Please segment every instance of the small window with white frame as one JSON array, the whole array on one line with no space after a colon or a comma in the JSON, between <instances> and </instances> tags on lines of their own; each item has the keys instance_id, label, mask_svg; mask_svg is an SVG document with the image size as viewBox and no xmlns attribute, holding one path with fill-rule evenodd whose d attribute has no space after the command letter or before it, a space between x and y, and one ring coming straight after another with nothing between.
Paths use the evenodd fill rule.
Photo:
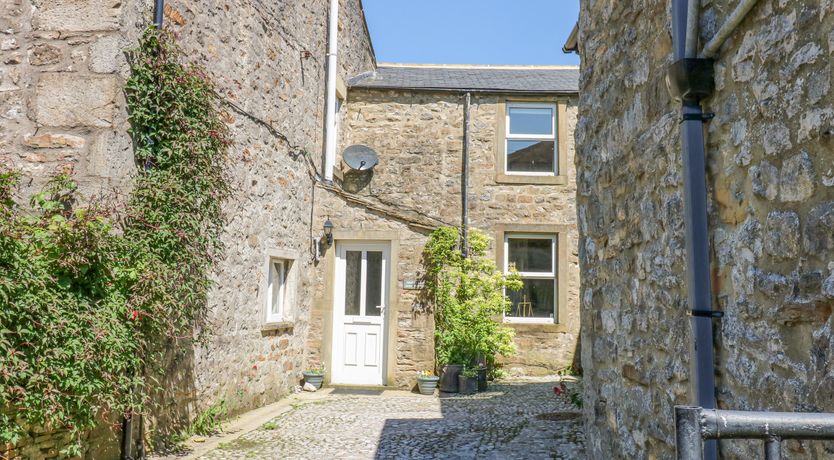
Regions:
<instances>
[{"instance_id":1,"label":"small window with white frame","mask_svg":"<svg viewBox=\"0 0 834 460\"><path fill-rule=\"evenodd\" d=\"M293 260L288 258L268 257L268 264L266 293L266 323L274 323L285 322L291 319L291 305L292 295L291 286L292 282Z\"/></svg>"},{"instance_id":2,"label":"small window with white frame","mask_svg":"<svg viewBox=\"0 0 834 460\"><path fill-rule=\"evenodd\" d=\"M557 288L557 252L558 237L552 234L506 234L504 242L504 255L503 268L505 273L509 273L511 267L515 267L522 279L523 287L515 291L507 290L506 294L511 304L505 315L505 322L554 324L558 322Z\"/></svg>"},{"instance_id":3,"label":"small window with white frame","mask_svg":"<svg viewBox=\"0 0 834 460\"><path fill-rule=\"evenodd\" d=\"M512 102L506 104L505 163L505 175L553 176L559 174L557 131L557 105L553 103L534 103Z\"/></svg>"}]
</instances>

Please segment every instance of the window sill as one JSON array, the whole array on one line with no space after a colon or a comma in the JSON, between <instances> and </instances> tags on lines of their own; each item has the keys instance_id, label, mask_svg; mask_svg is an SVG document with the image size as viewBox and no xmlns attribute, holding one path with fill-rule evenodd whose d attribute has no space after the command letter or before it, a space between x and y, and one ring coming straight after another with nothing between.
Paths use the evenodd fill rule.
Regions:
<instances>
[{"instance_id":1,"label":"window sill","mask_svg":"<svg viewBox=\"0 0 834 460\"><path fill-rule=\"evenodd\" d=\"M496 183L503 184L521 184L544 185L565 185L568 183L568 179L566 175L544 175L540 176L532 175L517 175L511 174L497 173L495 179Z\"/></svg>"},{"instance_id":2,"label":"window sill","mask_svg":"<svg viewBox=\"0 0 834 460\"><path fill-rule=\"evenodd\" d=\"M282 330L291 329L294 327L294 322L290 321L279 321L266 323L261 327L261 332L270 332Z\"/></svg>"},{"instance_id":3,"label":"window sill","mask_svg":"<svg viewBox=\"0 0 834 460\"><path fill-rule=\"evenodd\" d=\"M559 324L540 322L510 322L504 321L503 325L513 329L517 332L567 332L567 327L563 324Z\"/></svg>"}]
</instances>

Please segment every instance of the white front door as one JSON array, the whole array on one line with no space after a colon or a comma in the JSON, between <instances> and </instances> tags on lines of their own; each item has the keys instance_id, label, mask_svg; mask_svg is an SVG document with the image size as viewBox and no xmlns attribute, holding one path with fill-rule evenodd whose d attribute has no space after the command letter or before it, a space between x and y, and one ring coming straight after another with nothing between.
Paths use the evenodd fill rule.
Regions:
<instances>
[{"instance_id":1,"label":"white front door","mask_svg":"<svg viewBox=\"0 0 834 460\"><path fill-rule=\"evenodd\" d=\"M334 291L334 302L332 384L384 385L384 378L386 340L385 319L387 312L390 263L390 245L386 243L368 243L336 242L336 273Z\"/></svg>"}]
</instances>

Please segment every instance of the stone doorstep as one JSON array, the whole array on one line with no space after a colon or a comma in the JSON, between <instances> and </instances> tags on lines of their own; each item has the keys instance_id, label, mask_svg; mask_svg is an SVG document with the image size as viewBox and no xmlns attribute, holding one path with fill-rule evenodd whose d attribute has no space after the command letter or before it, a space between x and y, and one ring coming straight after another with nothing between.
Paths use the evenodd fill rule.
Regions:
<instances>
[{"instance_id":1,"label":"stone doorstep","mask_svg":"<svg viewBox=\"0 0 834 460\"><path fill-rule=\"evenodd\" d=\"M231 420L222 424L223 432L212 436L193 436L182 444L187 450L187 454L173 454L165 456L152 455L148 457L155 460L193 460L215 449L222 443L229 443L244 435L257 429L267 422L285 412L292 410L293 403L307 401L313 401L326 398L333 390L333 388L322 388L315 392L305 392L292 394L276 402L242 414Z\"/></svg>"}]
</instances>

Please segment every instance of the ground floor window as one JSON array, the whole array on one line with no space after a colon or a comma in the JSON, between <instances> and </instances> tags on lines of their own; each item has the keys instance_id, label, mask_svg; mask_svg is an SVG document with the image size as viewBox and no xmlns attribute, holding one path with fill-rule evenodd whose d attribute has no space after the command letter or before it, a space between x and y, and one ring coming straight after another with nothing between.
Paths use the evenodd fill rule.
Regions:
<instances>
[{"instance_id":1,"label":"ground floor window","mask_svg":"<svg viewBox=\"0 0 834 460\"><path fill-rule=\"evenodd\" d=\"M265 259L266 265L264 273L265 281L263 288L265 296L264 308L265 324L285 323L293 319L294 302L296 297L295 292L297 288L297 269L295 263L299 256L294 251L280 250L273 250L268 252Z\"/></svg>"},{"instance_id":2,"label":"ground floor window","mask_svg":"<svg viewBox=\"0 0 834 460\"><path fill-rule=\"evenodd\" d=\"M281 259L272 259L270 262L267 292L267 323L282 321L284 312L287 286L287 278L289 261Z\"/></svg>"},{"instance_id":3,"label":"ground floor window","mask_svg":"<svg viewBox=\"0 0 834 460\"><path fill-rule=\"evenodd\" d=\"M556 323L558 319L557 314L557 251L558 237L553 234L512 234L505 234L503 269L507 274L512 266L520 273L523 283L522 289L515 291L507 291L511 306L504 319L509 322Z\"/></svg>"}]
</instances>

